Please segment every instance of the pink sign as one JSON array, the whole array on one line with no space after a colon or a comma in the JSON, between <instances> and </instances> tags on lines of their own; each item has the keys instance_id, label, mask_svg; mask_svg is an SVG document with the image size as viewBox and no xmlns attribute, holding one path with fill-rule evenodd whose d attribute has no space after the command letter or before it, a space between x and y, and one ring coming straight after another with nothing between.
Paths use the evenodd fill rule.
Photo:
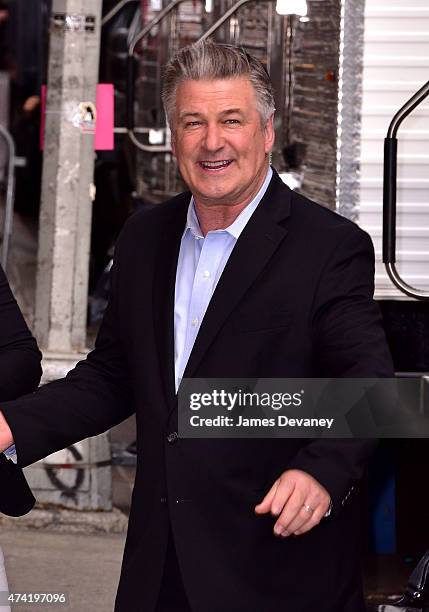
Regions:
<instances>
[{"instance_id":1,"label":"pink sign","mask_svg":"<svg viewBox=\"0 0 429 612\"><path fill-rule=\"evenodd\" d=\"M113 84L98 84L96 94L96 116L94 146L94 150L114 150L114 89ZM41 114L40 137L40 147L42 151L44 147L44 137L46 122L46 102L47 90L46 85L42 85L41 92ZM77 108L76 119L76 127L81 129L81 133L92 133L86 127L85 118L83 117L80 123L79 110Z\"/></svg>"},{"instance_id":2,"label":"pink sign","mask_svg":"<svg viewBox=\"0 0 429 612\"><path fill-rule=\"evenodd\" d=\"M96 105L97 113L96 122L96 126L94 146L95 150L114 150L114 89L113 84L97 84Z\"/></svg>"}]
</instances>

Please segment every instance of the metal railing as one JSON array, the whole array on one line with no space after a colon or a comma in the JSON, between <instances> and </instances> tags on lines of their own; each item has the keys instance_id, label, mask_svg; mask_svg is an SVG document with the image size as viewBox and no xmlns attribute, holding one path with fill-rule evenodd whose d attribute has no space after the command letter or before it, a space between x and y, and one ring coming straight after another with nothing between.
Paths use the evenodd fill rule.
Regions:
<instances>
[{"instance_id":1,"label":"metal railing","mask_svg":"<svg viewBox=\"0 0 429 612\"><path fill-rule=\"evenodd\" d=\"M6 142L8 149L8 163L7 186L6 191L5 212L3 226L3 236L1 252L1 264L4 270L6 270L8 257L10 240L12 232L14 203L15 183L15 168L18 166L24 166L26 161L22 158L16 157L15 151L15 143L9 131L0 124L0 134Z\"/></svg>"},{"instance_id":2,"label":"metal railing","mask_svg":"<svg viewBox=\"0 0 429 612\"><path fill-rule=\"evenodd\" d=\"M118 126L114 127L114 134L128 134L135 145L143 150L149 150L153 152L171 152L171 146L162 147L145 145L138 140L135 135L137 133L147 134L151 132L151 128L143 127L134 127L134 114L133 110L134 98L134 52L137 44L150 30L158 24L176 5L185 0L179 0L179 2L174 2L151 20L147 26L131 41L127 62L127 71L126 102L127 106L126 108L127 126ZM104 26L127 6L131 4L139 4L141 0L122 0L110 11L105 16L102 20L101 25ZM132 80L132 85L130 85L130 77Z\"/></svg>"},{"instance_id":3,"label":"metal railing","mask_svg":"<svg viewBox=\"0 0 429 612\"><path fill-rule=\"evenodd\" d=\"M127 62L126 113L126 128L115 128L115 132L122 133L126 131L133 144L141 150L148 152L159 153L171 153L170 134L167 126L166 129L166 145L148 145L143 143L136 137L136 133L144 133L150 130L147 128L135 128L134 122L135 71L134 52L137 44L143 40L149 34L153 27L157 25L175 9L178 5L187 0L173 0L170 4L161 11L153 18L133 40L129 46ZM255 0L239 0L230 9L209 28L206 33L199 38L196 42L200 42L206 39L212 35L244 5ZM272 2L275 0L265 0L264 1Z\"/></svg>"},{"instance_id":4,"label":"metal railing","mask_svg":"<svg viewBox=\"0 0 429 612\"><path fill-rule=\"evenodd\" d=\"M171 153L171 146L169 140L169 131L166 127L166 145L146 145L139 140L136 135L137 131L146 131L146 128L135 128L134 123L134 105L135 87L134 52L137 44L147 37L152 29L156 26L177 7L186 0L173 0L170 4L158 13L142 30L133 40L130 45L128 50L127 65L127 79L126 96L127 104L126 113L127 133L133 144L141 150L148 152L159 153Z\"/></svg>"},{"instance_id":5,"label":"metal railing","mask_svg":"<svg viewBox=\"0 0 429 612\"><path fill-rule=\"evenodd\" d=\"M392 119L384 143L384 166L383 189L383 261L388 275L395 286L402 292L412 298L429 301L429 292L421 291L408 284L400 275L396 268L396 207L397 185L397 140L396 135L401 124L407 116L411 114L413 110L423 102L429 94L429 81L418 90L399 110Z\"/></svg>"},{"instance_id":6,"label":"metal railing","mask_svg":"<svg viewBox=\"0 0 429 612\"><path fill-rule=\"evenodd\" d=\"M120 2L105 15L101 22L101 26L105 25L123 9L127 5L132 3L139 4L141 0L121 0L121 2Z\"/></svg>"},{"instance_id":7,"label":"metal railing","mask_svg":"<svg viewBox=\"0 0 429 612\"><path fill-rule=\"evenodd\" d=\"M197 42L200 42L205 40L212 35L227 21L244 5L250 2L254 2L254 0L238 0L238 2L227 10L223 16L219 18L217 22L211 26L211 27L204 35L199 38ZM275 1L273 0L263 0L269 2Z\"/></svg>"}]
</instances>

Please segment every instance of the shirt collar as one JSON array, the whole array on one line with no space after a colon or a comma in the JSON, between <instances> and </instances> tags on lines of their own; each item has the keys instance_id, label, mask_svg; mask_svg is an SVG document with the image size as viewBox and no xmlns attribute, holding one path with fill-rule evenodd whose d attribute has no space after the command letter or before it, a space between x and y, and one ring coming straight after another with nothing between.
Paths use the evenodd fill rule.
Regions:
<instances>
[{"instance_id":1,"label":"shirt collar","mask_svg":"<svg viewBox=\"0 0 429 612\"><path fill-rule=\"evenodd\" d=\"M216 233L227 232L237 240L264 195L272 178L273 172L271 166L269 166L265 180L257 194L252 200L241 212L231 225L224 229L219 230L215 230L211 233ZM203 238L202 232L199 223L195 208L193 195L192 195L188 209L186 226L184 233L185 233L189 230L194 237L201 239Z\"/></svg>"}]
</instances>

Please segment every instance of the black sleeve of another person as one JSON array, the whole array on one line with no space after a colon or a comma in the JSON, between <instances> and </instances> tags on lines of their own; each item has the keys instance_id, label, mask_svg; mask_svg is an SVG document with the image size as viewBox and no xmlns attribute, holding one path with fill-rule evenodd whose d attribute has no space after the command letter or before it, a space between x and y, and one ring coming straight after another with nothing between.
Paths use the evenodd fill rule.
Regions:
<instances>
[{"instance_id":1,"label":"black sleeve of another person","mask_svg":"<svg viewBox=\"0 0 429 612\"><path fill-rule=\"evenodd\" d=\"M19 467L25 467L56 451L67 447L81 440L100 434L124 420L135 411L133 391L130 383L127 360L120 337L117 303L119 296L118 269L120 265L121 237L115 247L115 257L111 273L110 299L97 338L94 350L62 379L52 382L41 387L36 392L13 401L0 403L0 408L11 430L16 447Z\"/></svg>"},{"instance_id":2,"label":"black sleeve of another person","mask_svg":"<svg viewBox=\"0 0 429 612\"><path fill-rule=\"evenodd\" d=\"M0 401L12 400L37 388L41 377L41 354L26 324L10 288L3 270L0 266Z\"/></svg>"}]
</instances>

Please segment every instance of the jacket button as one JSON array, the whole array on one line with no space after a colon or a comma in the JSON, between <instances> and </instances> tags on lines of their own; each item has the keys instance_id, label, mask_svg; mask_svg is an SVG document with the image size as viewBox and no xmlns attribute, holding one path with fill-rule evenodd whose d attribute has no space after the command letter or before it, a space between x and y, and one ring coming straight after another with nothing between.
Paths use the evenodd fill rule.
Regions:
<instances>
[{"instance_id":1,"label":"jacket button","mask_svg":"<svg viewBox=\"0 0 429 612\"><path fill-rule=\"evenodd\" d=\"M172 444L173 443L177 441L178 437L178 433L176 432L172 432L167 435L167 439L168 443Z\"/></svg>"},{"instance_id":2,"label":"jacket button","mask_svg":"<svg viewBox=\"0 0 429 612\"><path fill-rule=\"evenodd\" d=\"M167 498L165 497L161 497L160 500L161 503L165 503L167 502Z\"/></svg>"}]
</instances>

